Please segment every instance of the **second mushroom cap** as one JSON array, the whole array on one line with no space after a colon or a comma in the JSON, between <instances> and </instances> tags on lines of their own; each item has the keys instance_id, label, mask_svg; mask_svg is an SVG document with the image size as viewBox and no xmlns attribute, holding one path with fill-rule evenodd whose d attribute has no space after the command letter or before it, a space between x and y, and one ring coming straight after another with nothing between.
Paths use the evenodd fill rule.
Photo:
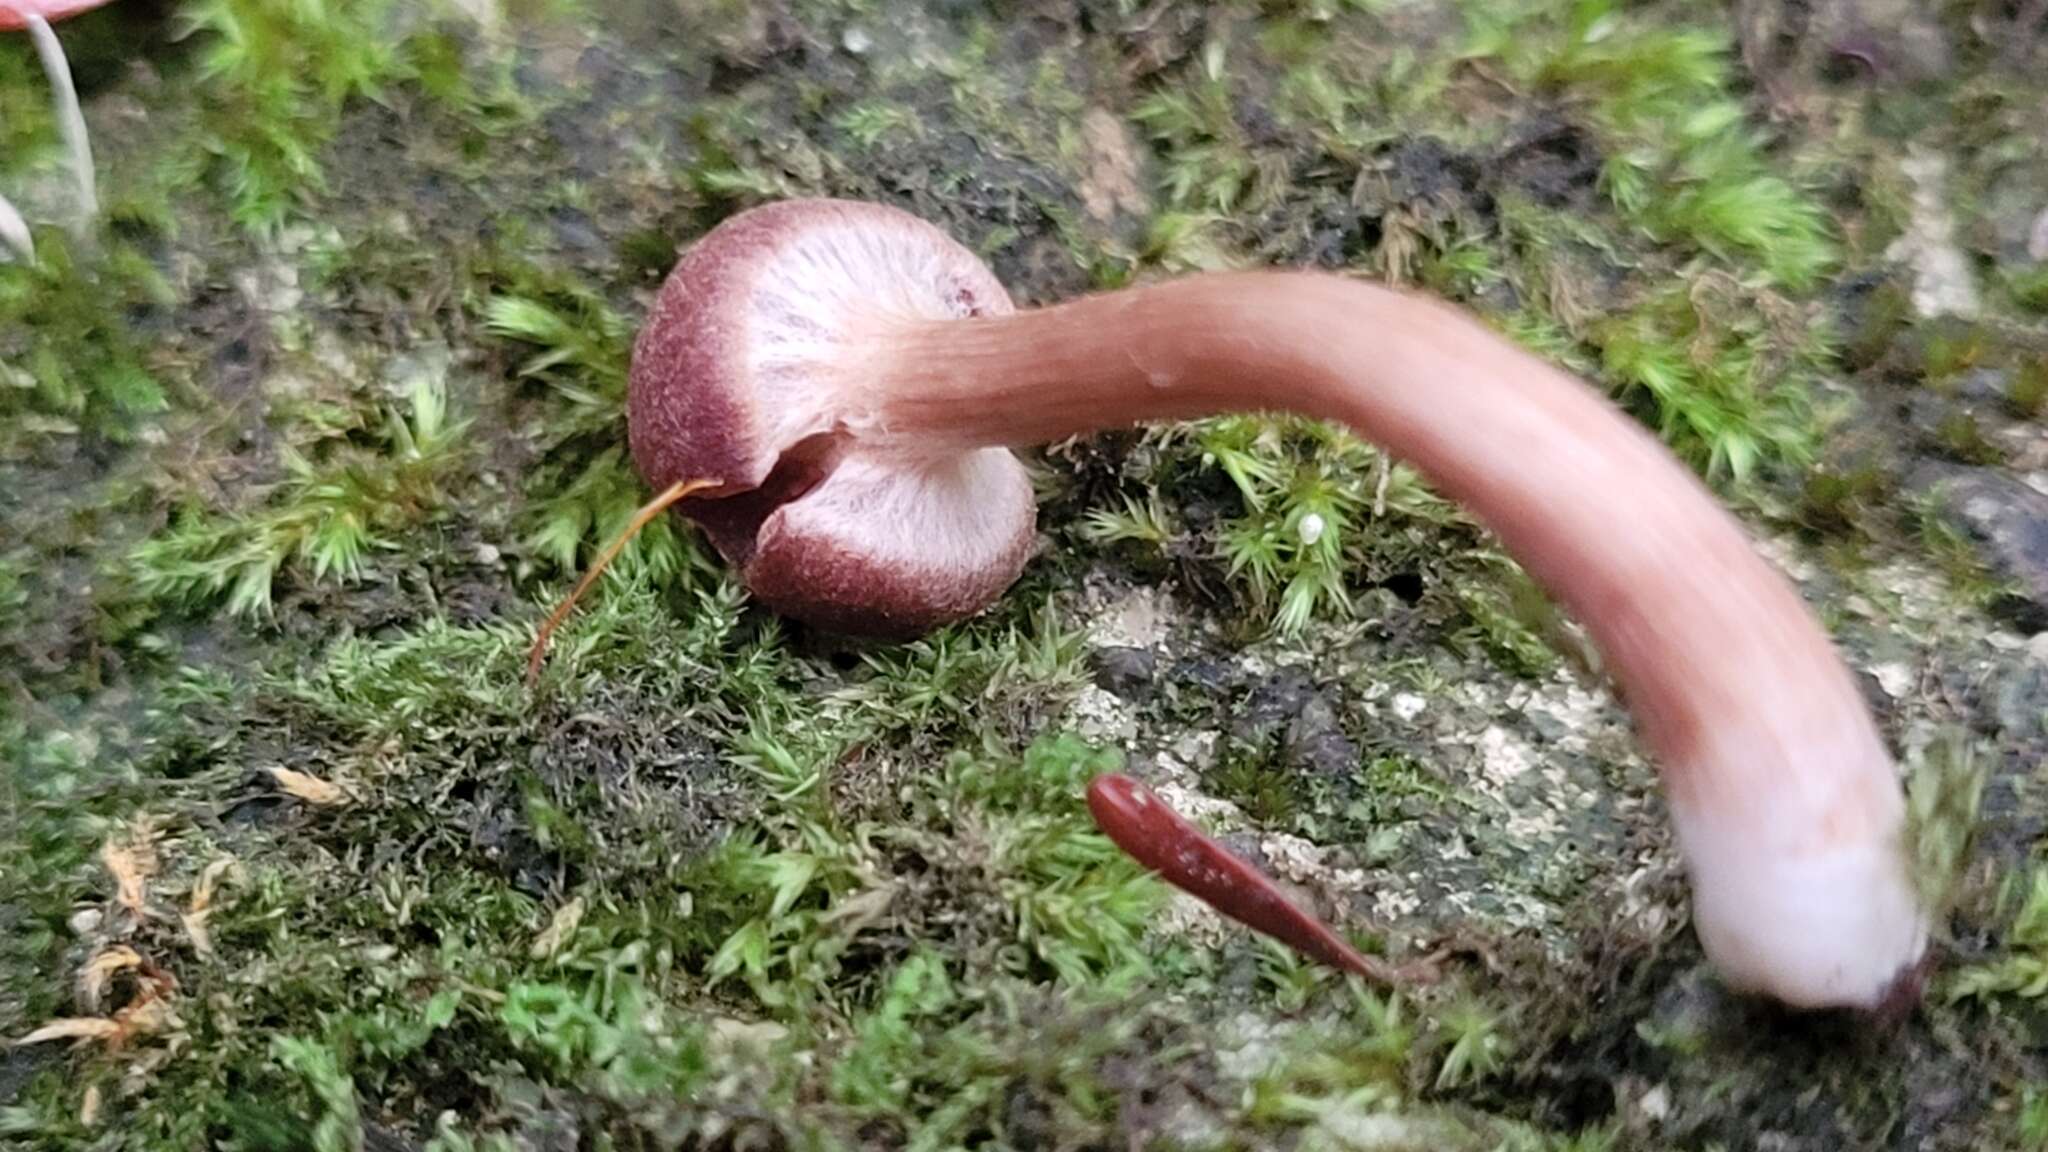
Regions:
<instances>
[{"instance_id":1,"label":"second mushroom cap","mask_svg":"<svg viewBox=\"0 0 2048 1152\"><path fill-rule=\"evenodd\" d=\"M654 489L701 478L716 486L675 506L702 525L720 553L741 571L754 597L779 612L837 633L887 638L909 637L982 610L1016 580L1035 536L1035 497L1021 462L1006 448L952 449L889 437L879 425L874 398L880 382L862 377L863 353L896 322L964 319L1013 313L1010 296L977 257L940 230L900 210L857 202L810 200L765 205L731 217L694 244L671 272L636 343L629 384L629 437L636 466Z\"/></svg>"}]
</instances>

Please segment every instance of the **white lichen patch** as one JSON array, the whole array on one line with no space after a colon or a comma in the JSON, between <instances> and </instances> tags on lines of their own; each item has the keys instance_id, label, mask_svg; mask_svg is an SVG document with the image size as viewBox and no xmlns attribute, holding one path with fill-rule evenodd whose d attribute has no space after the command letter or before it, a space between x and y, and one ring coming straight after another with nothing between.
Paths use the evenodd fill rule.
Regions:
<instances>
[{"instance_id":1,"label":"white lichen patch","mask_svg":"<svg viewBox=\"0 0 2048 1152\"><path fill-rule=\"evenodd\" d=\"M1506 831L1517 842L1534 844L1551 843L1566 831L1566 824L1559 809L1543 803L1510 804L1505 821Z\"/></svg>"},{"instance_id":2,"label":"white lichen patch","mask_svg":"<svg viewBox=\"0 0 2048 1152\"><path fill-rule=\"evenodd\" d=\"M1369 1105L1347 1100L1317 1115L1316 1125L1335 1146L1354 1152L1402 1152L1406 1150L1474 1146L1475 1134L1452 1118L1435 1114L1371 1110Z\"/></svg>"},{"instance_id":3,"label":"white lichen patch","mask_svg":"<svg viewBox=\"0 0 2048 1152\"><path fill-rule=\"evenodd\" d=\"M1325 861L1326 850L1300 837L1285 833L1272 833L1263 838L1260 845L1275 875L1296 884L1333 893L1349 893L1363 890L1367 885L1366 874L1362 870L1333 867Z\"/></svg>"},{"instance_id":4,"label":"white lichen patch","mask_svg":"<svg viewBox=\"0 0 2048 1152\"><path fill-rule=\"evenodd\" d=\"M1201 900L1176 889L1155 921L1156 930L1166 936L1183 939L1192 944L1206 949L1219 950L1227 944L1232 930L1230 924L1223 916Z\"/></svg>"},{"instance_id":5,"label":"white lichen patch","mask_svg":"<svg viewBox=\"0 0 2048 1152\"><path fill-rule=\"evenodd\" d=\"M1901 558L1861 574L1856 581L1858 592L1845 598L1844 606L1848 611L1866 620L1922 638L1928 637L1931 628L1946 628L1955 624L1958 615L1957 598L1941 577L1921 564Z\"/></svg>"},{"instance_id":6,"label":"white lichen patch","mask_svg":"<svg viewBox=\"0 0 2048 1152\"><path fill-rule=\"evenodd\" d=\"M1081 127L1084 146L1084 172L1079 189L1085 209L1095 220L1109 222L1119 211L1141 217L1149 212L1150 202L1144 190L1143 147L1133 140L1130 130L1118 116L1106 108L1093 107L1084 114Z\"/></svg>"},{"instance_id":7,"label":"white lichen patch","mask_svg":"<svg viewBox=\"0 0 2048 1152\"><path fill-rule=\"evenodd\" d=\"M1497 789L1521 778L1534 764L1534 753L1526 743L1499 725L1491 725L1478 738L1481 777Z\"/></svg>"},{"instance_id":8,"label":"white lichen patch","mask_svg":"<svg viewBox=\"0 0 2048 1152\"><path fill-rule=\"evenodd\" d=\"M1819 570L1807 557L1797 541L1781 535L1759 535L1753 539L1754 549L1769 563L1791 580L1803 584L1812 582L1820 575Z\"/></svg>"},{"instance_id":9,"label":"white lichen patch","mask_svg":"<svg viewBox=\"0 0 2048 1152\"><path fill-rule=\"evenodd\" d=\"M1224 1021L1218 1029L1213 1051L1218 1077L1227 1083L1247 1084L1275 1070L1286 1058L1285 1043L1295 1028L1291 1025L1259 1013L1246 1012Z\"/></svg>"},{"instance_id":10,"label":"white lichen patch","mask_svg":"<svg viewBox=\"0 0 2048 1152\"><path fill-rule=\"evenodd\" d=\"M1213 730L1201 730L1180 734L1170 746L1157 752L1152 761L1155 772L1151 782L1157 791L1172 786L1191 789L1196 785L1200 773L1215 764L1217 743L1220 734Z\"/></svg>"},{"instance_id":11,"label":"white lichen patch","mask_svg":"<svg viewBox=\"0 0 2048 1152\"><path fill-rule=\"evenodd\" d=\"M1112 742L1128 747L1138 736L1138 723L1133 709L1118 696L1091 684L1081 688L1069 706L1069 719L1080 735L1089 740L1101 742Z\"/></svg>"},{"instance_id":12,"label":"white lichen patch","mask_svg":"<svg viewBox=\"0 0 2048 1152\"><path fill-rule=\"evenodd\" d=\"M1904 662L1895 661L1873 665L1868 670L1885 694L1895 700L1904 698L1915 688L1918 678L1913 668Z\"/></svg>"},{"instance_id":13,"label":"white lichen patch","mask_svg":"<svg viewBox=\"0 0 2048 1152\"><path fill-rule=\"evenodd\" d=\"M488 40L496 41L502 33L505 21L501 0L454 0L453 8L468 18L476 27L479 33Z\"/></svg>"},{"instance_id":14,"label":"white lichen patch","mask_svg":"<svg viewBox=\"0 0 2048 1152\"><path fill-rule=\"evenodd\" d=\"M1912 304L1922 318L1952 315L1968 318L1976 316L1982 304L1968 258L1954 239L1957 228L1947 189L1948 162L1940 153L1914 144L1900 168L1911 183L1910 212L1905 230L1887 249L1886 258L1905 263L1913 273Z\"/></svg>"},{"instance_id":15,"label":"white lichen patch","mask_svg":"<svg viewBox=\"0 0 2048 1152\"><path fill-rule=\"evenodd\" d=\"M1209 826L1214 830L1226 830L1243 826L1247 822L1241 810L1229 801L1207 795L1188 787L1171 782L1162 782L1153 789L1165 803L1188 820Z\"/></svg>"},{"instance_id":16,"label":"white lichen patch","mask_svg":"<svg viewBox=\"0 0 2048 1152\"><path fill-rule=\"evenodd\" d=\"M1199 730L1184 733L1175 741L1170 750L1172 755L1186 765L1199 770L1206 770L1215 763L1217 744L1221 734L1213 730Z\"/></svg>"},{"instance_id":17,"label":"white lichen patch","mask_svg":"<svg viewBox=\"0 0 2048 1152\"><path fill-rule=\"evenodd\" d=\"M1679 916L1679 910L1656 898L1655 892L1677 867L1675 859L1661 858L1643 863L1614 886L1613 898L1617 923L1644 939L1656 939L1662 937Z\"/></svg>"},{"instance_id":18,"label":"white lichen patch","mask_svg":"<svg viewBox=\"0 0 2048 1152\"><path fill-rule=\"evenodd\" d=\"M1574 682L1566 681L1556 686L1554 691L1546 693L1531 709L1543 713L1563 730L1556 742L1556 748L1567 753L1580 754L1589 750L1593 736L1607 734L1619 726L1611 698L1606 693L1590 691Z\"/></svg>"},{"instance_id":19,"label":"white lichen patch","mask_svg":"<svg viewBox=\"0 0 2048 1152\"><path fill-rule=\"evenodd\" d=\"M1085 632L1091 644L1101 647L1121 647L1155 649L1165 646L1170 638L1172 621L1185 615L1167 592L1152 586L1117 586L1097 585L1089 589L1090 604Z\"/></svg>"},{"instance_id":20,"label":"white lichen patch","mask_svg":"<svg viewBox=\"0 0 2048 1152\"><path fill-rule=\"evenodd\" d=\"M1383 885L1374 892L1372 900L1372 913L1379 923L1388 925L1404 921L1414 916L1422 907L1422 899L1415 891Z\"/></svg>"},{"instance_id":21,"label":"white lichen patch","mask_svg":"<svg viewBox=\"0 0 2048 1152\"><path fill-rule=\"evenodd\" d=\"M1636 1102L1636 1111L1647 1120L1660 1123L1669 1118L1671 1111L1670 1091L1668 1085L1660 1083L1646 1091Z\"/></svg>"}]
</instances>

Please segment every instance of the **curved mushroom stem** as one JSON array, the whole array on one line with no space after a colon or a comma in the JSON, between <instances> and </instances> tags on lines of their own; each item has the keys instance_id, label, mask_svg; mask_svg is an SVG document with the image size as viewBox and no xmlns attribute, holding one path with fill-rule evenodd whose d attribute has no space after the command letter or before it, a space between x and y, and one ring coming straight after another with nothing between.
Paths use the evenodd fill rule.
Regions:
<instances>
[{"instance_id":1,"label":"curved mushroom stem","mask_svg":"<svg viewBox=\"0 0 2048 1152\"><path fill-rule=\"evenodd\" d=\"M43 15L30 11L21 14L36 48L42 65L55 93L58 124L68 149L78 188L78 216L74 223L74 231L83 238L98 215L95 172L85 124L67 59L53 29Z\"/></svg>"},{"instance_id":2,"label":"curved mushroom stem","mask_svg":"<svg viewBox=\"0 0 2048 1152\"><path fill-rule=\"evenodd\" d=\"M870 313L831 363L813 366L848 391L840 425L869 451L917 456L976 445L1033 445L1111 427L1261 408L1341 421L1411 465L1485 524L1594 639L1658 766L1692 884L1695 927L1711 962L1734 988L1771 995L1794 1007L1873 1007L1925 954L1926 919L1910 877L1901 787L1857 685L1795 590L1757 554L1740 525L1649 431L1594 391L1443 302L1325 274L1289 272L1216 273L1084 298L1014 316L938 321Z\"/></svg>"}]
</instances>

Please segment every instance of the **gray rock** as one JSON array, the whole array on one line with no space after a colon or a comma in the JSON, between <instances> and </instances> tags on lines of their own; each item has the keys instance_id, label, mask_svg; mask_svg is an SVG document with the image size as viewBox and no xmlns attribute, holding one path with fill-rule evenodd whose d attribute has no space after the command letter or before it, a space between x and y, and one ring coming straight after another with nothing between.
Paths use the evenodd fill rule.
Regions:
<instances>
[{"instance_id":1,"label":"gray rock","mask_svg":"<svg viewBox=\"0 0 2048 1152\"><path fill-rule=\"evenodd\" d=\"M1955 50L1938 19L1911 0L1848 0L1844 2L1818 6L1817 32L1841 50L1865 56L1885 74L1910 82L1932 81L1949 75L1955 64Z\"/></svg>"},{"instance_id":2,"label":"gray rock","mask_svg":"<svg viewBox=\"0 0 2048 1152\"><path fill-rule=\"evenodd\" d=\"M2024 739L2048 734L2048 665L2029 659L2018 668L2009 670L1995 681L1993 706L1990 710L1999 734L2009 739Z\"/></svg>"},{"instance_id":3,"label":"gray rock","mask_svg":"<svg viewBox=\"0 0 2048 1152\"><path fill-rule=\"evenodd\" d=\"M2011 389L2013 370L2002 366L1981 366L1964 371L1956 380L1955 391L1957 398L1975 405L1998 407L2004 404Z\"/></svg>"},{"instance_id":4,"label":"gray rock","mask_svg":"<svg viewBox=\"0 0 2048 1152\"><path fill-rule=\"evenodd\" d=\"M1230 688L1236 679L1229 667L1214 659L1197 657L1179 661L1170 670L1169 676L1172 686L1186 692L1213 700L1219 700Z\"/></svg>"},{"instance_id":5,"label":"gray rock","mask_svg":"<svg viewBox=\"0 0 2048 1152\"><path fill-rule=\"evenodd\" d=\"M2048 621L2048 496L2005 474L1988 469L1952 466L1931 461L1923 463L1908 479L1909 488L1935 495L1941 510L1975 542L1984 560L1996 574L2008 580L2030 603L2033 613Z\"/></svg>"},{"instance_id":6,"label":"gray rock","mask_svg":"<svg viewBox=\"0 0 2048 1152\"><path fill-rule=\"evenodd\" d=\"M1150 695L1157 669L1157 658L1150 650L1132 647L1112 646L1097 649L1092 656L1095 685L1125 700L1137 700Z\"/></svg>"},{"instance_id":7,"label":"gray rock","mask_svg":"<svg viewBox=\"0 0 2048 1152\"><path fill-rule=\"evenodd\" d=\"M2043 260L2043 256L2035 254L2037 241L2048 241L2048 231L2044 231L2044 222L2048 222L2048 211L2042 207L2048 200L2048 172L2037 165L2017 164L2000 173L1983 194L1982 211L1987 241L1992 253L2002 264L2019 265ZM2048 251L2048 242L2040 250Z\"/></svg>"},{"instance_id":8,"label":"gray rock","mask_svg":"<svg viewBox=\"0 0 2048 1152\"><path fill-rule=\"evenodd\" d=\"M1252 691L1230 727L1233 737L1248 745L1261 745L1276 733L1284 732L1287 725L1298 715L1316 691L1313 682L1306 672L1296 668L1285 668L1275 672Z\"/></svg>"},{"instance_id":9,"label":"gray rock","mask_svg":"<svg viewBox=\"0 0 2048 1152\"><path fill-rule=\"evenodd\" d=\"M1289 765L1301 771L1327 777L1344 777L1355 770L1359 760L1359 749L1344 733L1337 712L1321 694L1316 694L1306 702L1289 726L1285 737L1284 754Z\"/></svg>"}]
</instances>

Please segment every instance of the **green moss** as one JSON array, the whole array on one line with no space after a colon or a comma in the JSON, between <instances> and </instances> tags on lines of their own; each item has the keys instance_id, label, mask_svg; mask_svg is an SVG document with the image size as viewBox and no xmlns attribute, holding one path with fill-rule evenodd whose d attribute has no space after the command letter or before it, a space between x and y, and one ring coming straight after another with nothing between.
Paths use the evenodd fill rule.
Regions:
<instances>
[{"instance_id":1,"label":"green moss","mask_svg":"<svg viewBox=\"0 0 2048 1152\"><path fill-rule=\"evenodd\" d=\"M1267 828L1290 830L1306 806L1304 781L1284 765L1275 762L1275 749L1271 746L1248 746L1232 740L1219 754L1215 766L1205 774L1204 785L1211 793L1234 804L1250 819Z\"/></svg>"},{"instance_id":2,"label":"green moss","mask_svg":"<svg viewBox=\"0 0 2048 1152\"><path fill-rule=\"evenodd\" d=\"M2012 413L2027 419L2038 418L2048 407L2048 356L2027 358L2013 371L2006 398Z\"/></svg>"},{"instance_id":3,"label":"green moss","mask_svg":"<svg viewBox=\"0 0 2048 1152\"><path fill-rule=\"evenodd\" d=\"M1953 1000L1970 999L1993 1000L1998 998L2037 999L2048 992L2048 869L2037 866L2007 876L1998 891L1997 906L2005 924L2001 933L1999 952L1989 959L1963 967L1949 976L1947 994Z\"/></svg>"},{"instance_id":4,"label":"green moss","mask_svg":"<svg viewBox=\"0 0 2048 1152\"><path fill-rule=\"evenodd\" d=\"M1602 0L1573 4L1469 4L1467 57L1498 57L1516 77L1540 90L1583 101L1607 148L1600 185L1621 214L1660 242L1682 244L1726 264L1753 266L1767 281L1795 292L1813 287L1838 256L1825 213L1813 197L1769 162L1765 143L1736 96L1732 44L1724 29L1704 24L1670 26Z\"/></svg>"},{"instance_id":5,"label":"green moss","mask_svg":"<svg viewBox=\"0 0 2048 1152\"><path fill-rule=\"evenodd\" d=\"M384 100L397 85L419 80L427 93L478 116L486 109L465 80L449 39L419 29L417 41L397 28L397 8L387 0L196 0L180 9L181 33L197 42L196 72L205 120L204 151L185 157L188 173L230 197L234 221L253 231L273 231L329 185L324 154L352 100Z\"/></svg>"},{"instance_id":6,"label":"green moss","mask_svg":"<svg viewBox=\"0 0 2048 1152\"><path fill-rule=\"evenodd\" d=\"M0 399L0 455L19 456L50 435L125 441L169 406L169 392L148 357L146 342L132 329L130 315L168 309L177 304L177 293L143 252L119 242L103 255L78 252L67 238L54 233L40 238L36 265L0 264Z\"/></svg>"},{"instance_id":7,"label":"green moss","mask_svg":"<svg viewBox=\"0 0 2048 1152\"><path fill-rule=\"evenodd\" d=\"M2037 313L2048 313L2048 262L2029 270L2013 273L2010 278L2009 289L2016 303L2022 307Z\"/></svg>"},{"instance_id":8,"label":"green moss","mask_svg":"<svg viewBox=\"0 0 2048 1152\"><path fill-rule=\"evenodd\" d=\"M1802 483L1798 512L1799 518L1808 528L1825 533L1844 532L1863 524L1867 516L1881 507L1893 488L1890 479L1880 467L1866 465L1840 469L1821 466L1808 472Z\"/></svg>"},{"instance_id":9,"label":"green moss","mask_svg":"<svg viewBox=\"0 0 2048 1152\"><path fill-rule=\"evenodd\" d=\"M1939 387L1945 385L1964 372L1981 364L1993 344L1990 334L1981 325L1954 323L1938 323L1927 326L1922 347L1922 376L1928 384Z\"/></svg>"},{"instance_id":10,"label":"green moss","mask_svg":"<svg viewBox=\"0 0 2048 1152\"><path fill-rule=\"evenodd\" d=\"M1951 457L1966 463L1982 465L1995 464L2003 461L2005 453L1998 445L1987 438L1977 417L1972 412L1956 409L1948 412L1940 419L1935 430L1935 437L1943 451Z\"/></svg>"},{"instance_id":11,"label":"green moss","mask_svg":"<svg viewBox=\"0 0 2048 1152\"><path fill-rule=\"evenodd\" d=\"M136 546L122 575L140 596L185 609L205 607L221 599L231 614L254 618L271 612L273 585L288 563L297 567L306 581L362 580L374 553L395 548L398 537L425 524L446 502L444 485L463 460L466 423L449 412L445 378L423 374L415 379L404 411L387 405L380 428L365 428L345 416L343 424L314 424L307 450L288 444L282 449L286 478L260 507L222 514L187 504L169 530Z\"/></svg>"}]
</instances>

